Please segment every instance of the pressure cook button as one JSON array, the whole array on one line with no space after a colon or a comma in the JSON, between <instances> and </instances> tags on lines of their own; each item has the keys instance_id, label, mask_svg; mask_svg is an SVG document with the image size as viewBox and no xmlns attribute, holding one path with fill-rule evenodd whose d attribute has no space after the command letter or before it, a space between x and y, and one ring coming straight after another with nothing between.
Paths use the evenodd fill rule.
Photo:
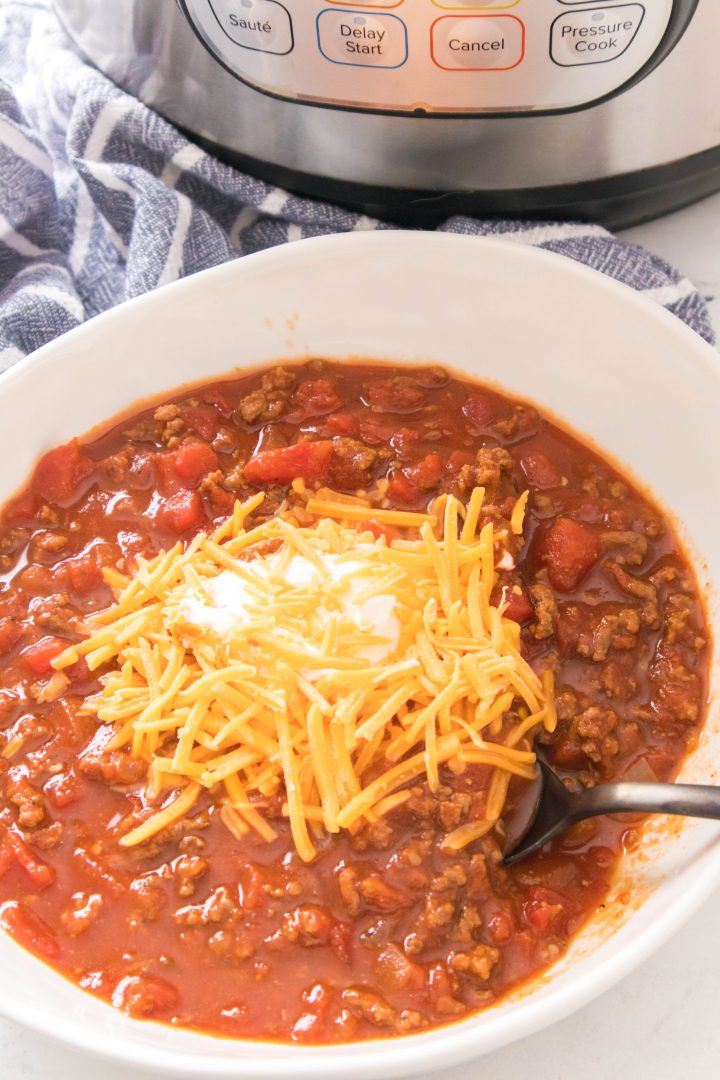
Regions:
<instances>
[{"instance_id":1,"label":"pressure cook button","mask_svg":"<svg viewBox=\"0 0 720 1080\"><path fill-rule=\"evenodd\" d=\"M610 8L598 7L567 12L557 17L552 24L550 38L550 52L552 60L559 66L579 66L607 62L619 58L629 48L639 29L645 14L643 4L630 3Z\"/></svg>"},{"instance_id":2,"label":"pressure cook button","mask_svg":"<svg viewBox=\"0 0 720 1080\"><path fill-rule=\"evenodd\" d=\"M243 48L251 50L279 55L285 55L293 51L294 45L292 22L289 12L278 0L209 0L210 6L221 28L229 39Z\"/></svg>"},{"instance_id":3,"label":"pressure cook button","mask_svg":"<svg viewBox=\"0 0 720 1080\"><path fill-rule=\"evenodd\" d=\"M525 42L525 28L523 22L514 16L505 15L489 16L443 16L434 22L431 29L431 55L436 65L446 70L498 71L507 70L520 64L524 56Z\"/></svg>"},{"instance_id":4,"label":"pressure cook button","mask_svg":"<svg viewBox=\"0 0 720 1080\"><path fill-rule=\"evenodd\" d=\"M337 64L383 68L398 68L406 62L408 54L408 38L405 23L395 15L385 14L374 15L356 10L334 10L326 9L317 15L317 32L320 51L327 60Z\"/></svg>"}]
</instances>

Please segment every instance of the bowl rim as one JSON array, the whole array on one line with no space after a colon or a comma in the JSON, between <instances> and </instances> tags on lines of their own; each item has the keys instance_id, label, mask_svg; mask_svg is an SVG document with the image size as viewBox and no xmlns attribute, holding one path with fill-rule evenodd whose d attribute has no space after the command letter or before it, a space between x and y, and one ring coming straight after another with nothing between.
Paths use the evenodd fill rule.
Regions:
<instances>
[{"instance_id":1,"label":"bowl rim","mask_svg":"<svg viewBox=\"0 0 720 1080\"><path fill-rule=\"evenodd\" d=\"M202 1061L179 1050L122 1040L78 1019L69 1023L59 1016L48 1019L19 1003L0 985L0 1014L45 1038L103 1060L139 1067L151 1072L186 1077L251 1077L279 1080L291 1071L298 1080L333 1079L341 1070L348 1080L359 1080L381 1066L385 1078L413 1075L463 1064L475 1055L491 1052L565 1018L628 975L689 919L720 884L720 842L711 844L694 863L688 888L628 942L620 955L604 957L596 967L538 1000L531 992L522 1002L522 1012L498 1015L491 1029L473 1029L472 1017L432 1030L433 1042L411 1034L347 1044L292 1048L293 1057L263 1055L263 1049L287 1045L251 1040L219 1039L208 1034L215 1044L227 1042L228 1054ZM567 256L534 246L511 235L477 236L445 232L423 233L406 230L389 230L316 237L254 253L169 284L119 304L38 349L6 371L0 380L0 411L7 388L41 376L43 368L56 362L58 347L82 341L87 333L122 331L122 322L129 310L139 316L152 311L160 297L174 296L178 301L217 280L242 276L312 256L328 259L364 248L378 251L403 247L428 259L436 247L454 248L461 259L479 246L507 254L511 245L518 259L539 271L563 264L567 273L589 282L596 291L640 311L674 337L720 380L720 358L714 348L679 318L642 293Z\"/></svg>"}]
</instances>

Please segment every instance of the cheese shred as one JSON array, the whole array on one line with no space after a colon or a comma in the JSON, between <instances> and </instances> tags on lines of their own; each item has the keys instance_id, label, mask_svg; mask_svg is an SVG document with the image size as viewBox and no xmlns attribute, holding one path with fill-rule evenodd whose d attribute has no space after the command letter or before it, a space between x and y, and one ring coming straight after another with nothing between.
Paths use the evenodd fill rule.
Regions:
<instances>
[{"instance_id":1,"label":"cheese shred","mask_svg":"<svg viewBox=\"0 0 720 1080\"><path fill-rule=\"evenodd\" d=\"M504 616L506 590L499 587L498 572L522 532L528 493L517 500L508 532L483 518L484 489L476 488L465 507L454 495L441 495L427 514L378 509L355 499L308 497L303 506L249 527L246 522L263 504L262 492L240 503L213 535L200 534L183 550L181 545L139 564L131 578L110 570L104 577L117 596L114 606L87 620L91 635L53 660L57 673L84 656L91 668L103 669L100 691L83 706L107 729L108 746L125 749L148 765L145 801L152 811L119 840L125 848L142 844L191 812L205 791L210 793L230 834L238 839L252 833L268 844L277 838L277 818L287 816L297 853L306 861L314 859L319 836L356 829L405 804L409 783L425 781L437 791L443 767L458 775L470 767L485 792L485 815L448 833L443 846L453 851L488 833L501 816L511 776L532 777L535 759L530 743L535 728L555 729L553 672L535 673L519 653L519 625ZM403 538L363 525L364 521L403 530Z\"/></svg>"}]
</instances>

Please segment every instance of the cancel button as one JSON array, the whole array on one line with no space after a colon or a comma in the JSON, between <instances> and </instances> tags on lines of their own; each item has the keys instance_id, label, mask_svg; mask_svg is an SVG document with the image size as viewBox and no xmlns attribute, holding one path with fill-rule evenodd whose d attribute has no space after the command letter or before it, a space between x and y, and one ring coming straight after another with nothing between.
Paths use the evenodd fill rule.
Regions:
<instances>
[{"instance_id":1,"label":"cancel button","mask_svg":"<svg viewBox=\"0 0 720 1080\"><path fill-rule=\"evenodd\" d=\"M447 70L500 71L515 67L522 61L524 53L524 25L521 20L513 16L500 15L496 16L445 16L436 20L432 28L432 57L437 66Z\"/></svg>"}]
</instances>

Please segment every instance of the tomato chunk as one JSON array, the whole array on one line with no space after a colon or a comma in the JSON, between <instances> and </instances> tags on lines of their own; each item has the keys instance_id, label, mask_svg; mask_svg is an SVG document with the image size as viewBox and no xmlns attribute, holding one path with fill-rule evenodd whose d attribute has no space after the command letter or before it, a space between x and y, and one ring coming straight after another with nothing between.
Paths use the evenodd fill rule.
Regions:
<instances>
[{"instance_id":1,"label":"tomato chunk","mask_svg":"<svg viewBox=\"0 0 720 1080\"><path fill-rule=\"evenodd\" d=\"M185 442L173 451L157 455L156 464L162 480L163 490L168 494L172 494L180 487L196 487L204 477L220 468L220 460L213 450L205 442Z\"/></svg>"},{"instance_id":2,"label":"tomato chunk","mask_svg":"<svg viewBox=\"0 0 720 1080\"><path fill-rule=\"evenodd\" d=\"M199 483L208 473L213 472L220 468L220 460L210 446L203 442L188 442L180 445L173 453L175 471L182 480L193 486Z\"/></svg>"},{"instance_id":3,"label":"tomato chunk","mask_svg":"<svg viewBox=\"0 0 720 1080\"><path fill-rule=\"evenodd\" d=\"M34 674L40 675L51 671L51 661L68 647L68 643L56 637L46 636L23 650L21 654L27 665Z\"/></svg>"},{"instance_id":4,"label":"tomato chunk","mask_svg":"<svg viewBox=\"0 0 720 1080\"><path fill-rule=\"evenodd\" d=\"M540 451L535 451L522 457L520 464L527 481L532 487L542 489L555 487L560 485L562 480L561 474L555 465L547 455Z\"/></svg>"},{"instance_id":5,"label":"tomato chunk","mask_svg":"<svg viewBox=\"0 0 720 1080\"><path fill-rule=\"evenodd\" d=\"M188 428L197 433L203 440L210 441L217 435L220 419L218 413L211 405L199 405L195 406L183 406L182 411L182 416Z\"/></svg>"},{"instance_id":6,"label":"tomato chunk","mask_svg":"<svg viewBox=\"0 0 720 1080\"><path fill-rule=\"evenodd\" d=\"M488 395L480 393L471 393L463 403L462 410L463 415L473 424L478 427L485 427L493 421L497 415L497 405Z\"/></svg>"},{"instance_id":7,"label":"tomato chunk","mask_svg":"<svg viewBox=\"0 0 720 1080\"><path fill-rule=\"evenodd\" d=\"M55 878L54 870L35 855L19 834L8 830L0 842L0 876L3 869L7 869L10 862L15 862L26 874L36 888L43 889L51 885Z\"/></svg>"},{"instance_id":8,"label":"tomato chunk","mask_svg":"<svg viewBox=\"0 0 720 1080\"><path fill-rule=\"evenodd\" d=\"M61 502L70 499L79 485L94 469L94 464L91 459L82 454L77 441L73 440L48 452L38 463L33 476L32 485L33 489L49 502Z\"/></svg>"},{"instance_id":9,"label":"tomato chunk","mask_svg":"<svg viewBox=\"0 0 720 1080\"><path fill-rule=\"evenodd\" d=\"M306 417L326 414L335 410L342 404L333 380L321 378L300 383L293 396L293 406L296 411Z\"/></svg>"},{"instance_id":10,"label":"tomato chunk","mask_svg":"<svg viewBox=\"0 0 720 1080\"><path fill-rule=\"evenodd\" d=\"M321 440L316 442L300 442L287 447L270 449L257 453L247 464L244 471L246 479L251 483L256 484L272 483L287 484L298 478L310 481L321 480L328 465L333 448L332 440Z\"/></svg>"},{"instance_id":11,"label":"tomato chunk","mask_svg":"<svg viewBox=\"0 0 720 1080\"><path fill-rule=\"evenodd\" d=\"M29 909L16 901L9 901L0 906L0 925L25 948L48 959L56 959L60 953L60 948L53 936L52 932L42 919Z\"/></svg>"},{"instance_id":12,"label":"tomato chunk","mask_svg":"<svg viewBox=\"0 0 720 1080\"><path fill-rule=\"evenodd\" d=\"M59 564L56 571L60 577L68 581L73 591L82 595L88 593L103 582L102 571L92 552L90 552L65 560Z\"/></svg>"},{"instance_id":13,"label":"tomato chunk","mask_svg":"<svg viewBox=\"0 0 720 1080\"><path fill-rule=\"evenodd\" d=\"M204 517L202 500L198 492L193 490L181 490L163 499L158 505L155 514L157 521L176 534L181 534L199 526Z\"/></svg>"},{"instance_id":14,"label":"tomato chunk","mask_svg":"<svg viewBox=\"0 0 720 1080\"><path fill-rule=\"evenodd\" d=\"M23 627L21 622L14 618L10 617L0 618L0 655L7 653L19 640L23 633Z\"/></svg>"},{"instance_id":15,"label":"tomato chunk","mask_svg":"<svg viewBox=\"0 0 720 1080\"><path fill-rule=\"evenodd\" d=\"M541 539L539 556L542 562L546 565L549 579L554 588L567 592L575 590L596 563L600 553L598 537L588 526L569 518L559 517L552 524Z\"/></svg>"},{"instance_id":16,"label":"tomato chunk","mask_svg":"<svg viewBox=\"0 0 720 1080\"><path fill-rule=\"evenodd\" d=\"M534 614L534 608L527 594L519 587L507 590L505 598L506 600L505 617L516 622L521 623L531 618Z\"/></svg>"},{"instance_id":17,"label":"tomato chunk","mask_svg":"<svg viewBox=\"0 0 720 1080\"><path fill-rule=\"evenodd\" d=\"M43 791L56 808L62 809L75 803L79 799L80 783L76 775L70 772L56 774L44 784Z\"/></svg>"}]
</instances>

